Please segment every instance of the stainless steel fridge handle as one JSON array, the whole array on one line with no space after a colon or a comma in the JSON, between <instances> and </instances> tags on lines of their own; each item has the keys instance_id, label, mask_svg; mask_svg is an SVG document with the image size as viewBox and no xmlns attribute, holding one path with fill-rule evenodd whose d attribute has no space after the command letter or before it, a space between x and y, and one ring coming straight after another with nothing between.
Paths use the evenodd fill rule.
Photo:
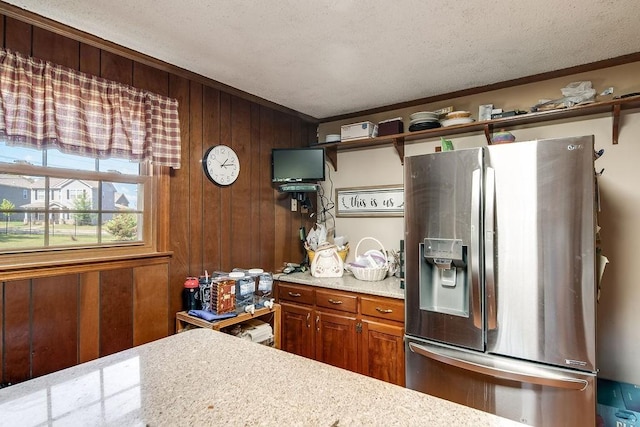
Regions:
<instances>
[{"instance_id":1,"label":"stainless steel fridge handle","mask_svg":"<svg viewBox=\"0 0 640 427\"><path fill-rule=\"evenodd\" d=\"M495 279L495 254L494 249L495 231L495 170L490 167L486 167L486 174L484 232L484 251L485 257L484 261L485 269L485 286L487 306L487 327L489 331L497 328L496 286Z\"/></svg>"},{"instance_id":2,"label":"stainless steel fridge handle","mask_svg":"<svg viewBox=\"0 0 640 427\"><path fill-rule=\"evenodd\" d=\"M471 274L471 300L474 326L479 329L483 329L481 313L480 270L480 234L481 230L480 226L481 204L481 170L477 169L472 172L471 201L471 220L470 218L471 233L470 244L471 244L469 261Z\"/></svg>"},{"instance_id":3,"label":"stainless steel fridge handle","mask_svg":"<svg viewBox=\"0 0 640 427\"><path fill-rule=\"evenodd\" d=\"M589 386L588 382L582 379L567 377L539 372L535 374L531 373L514 371L485 365L476 362L445 354L440 353L436 351L414 343L409 343L409 348L413 352L437 361L453 366L485 375L497 378L545 386L583 391Z\"/></svg>"}]
</instances>

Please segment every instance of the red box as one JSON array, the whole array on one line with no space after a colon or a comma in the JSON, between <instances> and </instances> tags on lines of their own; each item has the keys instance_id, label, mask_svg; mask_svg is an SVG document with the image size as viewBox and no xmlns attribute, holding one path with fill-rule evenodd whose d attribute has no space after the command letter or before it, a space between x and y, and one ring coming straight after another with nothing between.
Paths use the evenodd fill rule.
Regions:
<instances>
[{"instance_id":1,"label":"red box","mask_svg":"<svg viewBox=\"0 0 640 427\"><path fill-rule=\"evenodd\" d=\"M217 314L221 314L235 311L235 291L236 281L231 279L215 278L211 284L211 306L210 311Z\"/></svg>"},{"instance_id":2,"label":"red box","mask_svg":"<svg viewBox=\"0 0 640 427\"><path fill-rule=\"evenodd\" d=\"M400 134L404 132L404 126L403 121L398 119L399 120L394 120L381 123L378 124L378 136L384 136L389 135Z\"/></svg>"}]
</instances>

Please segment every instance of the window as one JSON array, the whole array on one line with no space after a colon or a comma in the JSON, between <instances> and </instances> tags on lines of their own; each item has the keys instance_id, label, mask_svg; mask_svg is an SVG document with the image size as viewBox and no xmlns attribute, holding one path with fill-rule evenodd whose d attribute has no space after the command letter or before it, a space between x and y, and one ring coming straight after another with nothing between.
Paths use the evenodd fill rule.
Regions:
<instances>
[{"instance_id":1,"label":"window","mask_svg":"<svg viewBox=\"0 0 640 427\"><path fill-rule=\"evenodd\" d=\"M145 200L146 196L151 194L151 179L146 162L139 163L118 159L97 159L62 153L56 149L39 150L10 146L0 138L0 231L0 254L13 254L29 251L58 251L65 249L94 249L150 245L151 213Z\"/></svg>"}]
</instances>

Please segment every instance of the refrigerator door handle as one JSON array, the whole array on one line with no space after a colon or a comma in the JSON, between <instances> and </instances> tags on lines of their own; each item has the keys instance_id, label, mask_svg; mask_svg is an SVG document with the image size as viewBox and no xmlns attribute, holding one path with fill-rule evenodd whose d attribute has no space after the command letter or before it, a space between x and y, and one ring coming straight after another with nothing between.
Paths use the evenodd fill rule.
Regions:
<instances>
[{"instance_id":1,"label":"refrigerator door handle","mask_svg":"<svg viewBox=\"0 0 640 427\"><path fill-rule=\"evenodd\" d=\"M497 328L496 286L495 279L495 254L494 250L495 228L495 170L488 166L486 169L485 207L484 228L485 279L485 286L487 305L487 326L488 330L493 330Z\"/></svg>"},{"instance_id":2,"label":"refrigerator door handle","mask_svg":"<svg viewBox=\"0 0 640 427\"><path fill-rule=\"evenodd\" d=\"M472 360L466 360L460 357L455 357L449 354L411 342L408 347L413 352L437 361L466 370L497 378L545 386L583 391L587 388L589 384L586 380L568 377L536 369L535 372L527 372L489 366Z\"/></svg>"},{"instance_id":3,"label":"refrigerator door handle","mask_svg":"<svg viewBox=\"0 0 640 427\"><path fill-rule=\"evenodd\" d=\"M481 169L477 169L472 172L471 203L471 217L470 221L471 231L470 243L471 243L470 269L471 273L471 300L474 326L479 329L483 329L482 320L480 282L480 234L481 230L480 226L481 204Z\"/></svg>"}]
</instances>

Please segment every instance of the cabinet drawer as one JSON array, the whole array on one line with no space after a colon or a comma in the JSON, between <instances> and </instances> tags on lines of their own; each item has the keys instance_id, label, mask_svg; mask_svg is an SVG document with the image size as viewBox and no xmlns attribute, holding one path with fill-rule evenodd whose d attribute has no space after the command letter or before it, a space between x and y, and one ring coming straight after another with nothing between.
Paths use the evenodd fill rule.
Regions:
<instances>
[{"instance_id":1,"label":"cabinet drawer","mask_svg":"<svg viewBox=\"0 0 640 427\"><path fill-rule=\"evenodd\" d=\"M404 322L404 302L405 301L385 298L367 297L363 296L361 299L361 311L363 315L397 321Z\"/></svg>"},{"instance_id":2,"label":"cabinet drawer","mask_svg":"<svg viewBox=\"0 0 640 427\"><path fill-rule=\"evenodd\" d=\"M339 292L326 290L316 290L316 306L354 313L357 313L357 297L358 296Z\"/></svg>"},{"instance_id":3,"label":"cabinet drawer","mask_svg":"<svg viewBox=\"0 0 640 427\"><path fill-rule=\"evenodd\" d=\"M282 282L278 282L278 299L281 300L296 302L306 304L313 304L313 289L307 287L285 284Z\"/></svg>"}]
</instances>

